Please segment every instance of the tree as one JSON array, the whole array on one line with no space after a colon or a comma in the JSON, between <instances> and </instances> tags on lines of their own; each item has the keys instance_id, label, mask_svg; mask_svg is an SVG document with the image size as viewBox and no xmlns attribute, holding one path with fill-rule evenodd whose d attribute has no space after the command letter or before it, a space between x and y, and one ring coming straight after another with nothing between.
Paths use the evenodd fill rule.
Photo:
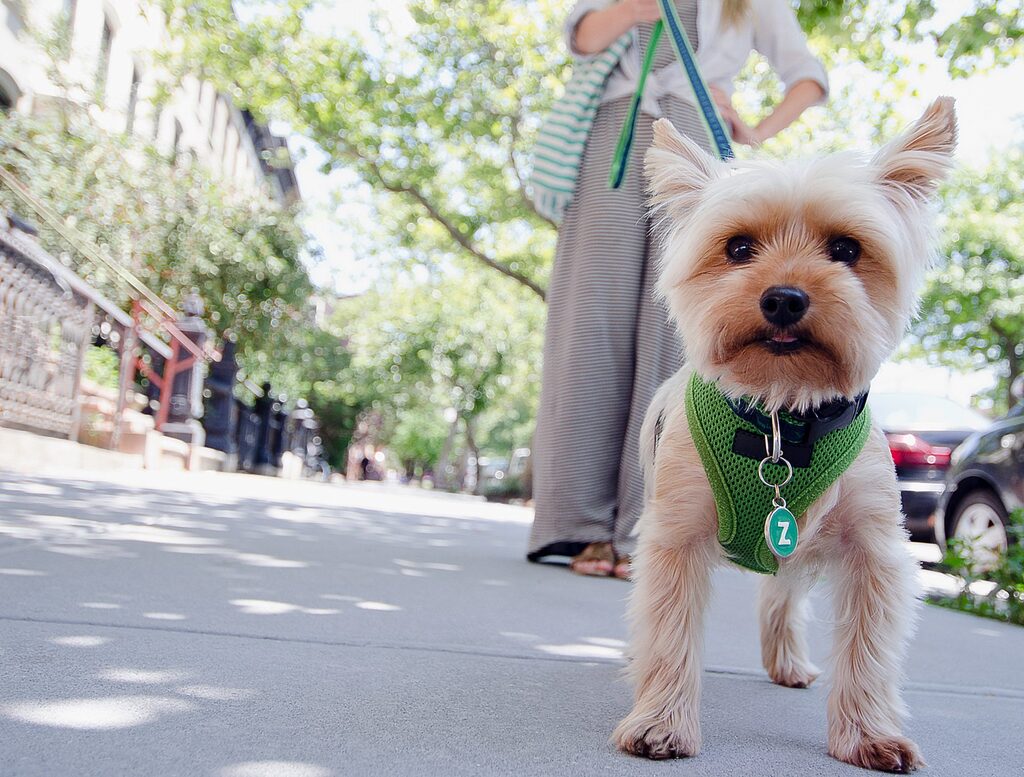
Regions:
<instances>
[{"instance_id":1,"label":"tree","mask_svg":"<svg viewBox=\"0 0 1024 777\"><path fill-rule=\"evenodd\" d=\"M374 397L372 407L384 417L384 435L398 459L419 468L445 468L442 453L450 433L475 456L500 444L500 453L510 453L504 443L511 436L503 427L508 407L522 405L530 418L537 402L540 335L544 307L530 292L502 293L500 280L478 269L418 283L400 279L378 291L372 291L341 306L334 324L344 333L352 358L351 379Z\"/></svg>"},{"instance_id":2,"label":"tree","mask_svg":"<svg viewBox=\"0 0 1024 777\"><path fill-rule=\"evenodd\" d=\"M206 304L206 322L216 337L236 339L242 376L258 384L269 381L282 399L306 398L320 420L323 443L329 459L336 467L343 462L357 415L370 401L344 378L351 359L338 332L321 329L315 321L310 300L313 290L304 262L309 242L296 220L294 211L259 195L242 195L187 161L175 163L127 137L108 135L82 119L55 123L12 114L0 124L0 166L13 173L69 227L111 259L123 265L174 307L194 288ZM78 253L45 223L37 220L42 244L124 309L130 306L129 290L103 266ZM0 186L0 204L34 220L12 193Z\"/></svg>"},{"instance_id":3,"label":"tree","mask_svg":"<svg viewBox=\"0 0 1024 777\"><path fill-rule=\"evenodd\" d=\"M340 39L327 30L313 0L268 4L259 0L244 3L227 0L164 0L164 6L184 35L178 62L200 67L236 100L264 117L284 118L328 154L327 168L350 168L378 194L380 233L389 252L435 268L465 259L497 271L543 296L554 240L553 229L532 210L525 182L530 151L539 122L567 76L568 57L558 37L565 0L409 0L416 30L403 41L380 19L370 40ZM973 0L967 15L941 25L936 22L936 5L929 0L901 0L895 3L804 0L796 7L814 48L834 62L856 61L892 79L900 76L903 59L892 51L899 45L930 39L955 75L1009 62L1021 53L1022 11L1012 3ZM834 124L849 129L850 104L837 104ZM888 103L865 94L858 109ZM884 127L885 115L871 124Z\"/></svg>"},{"instance_id":4,"label":"tree","mask_svg":"<svg viewBox=\"0 0 1024 777\"><path fill-rule=\"evenodd\" d=\"M198 291L206 306L206 321L217 337L237 338L241 363L252 373L275 380L260 364L280 366L274 355L292 337L314 324L308 302L313 288L302 260L308 241L291 211L259 195L242 195L185 159L175 163L129 137L106 134L82 118L63 125L13 114L0 123L0 166L13 173L70 228L112 260L121 264L176 308L192 290ZM100 264L79 253L45 223L39 222L41 243L53 254L61 257L111 299L128 309L131 291ZM0 202L33 220L11 193L0 187Z\"/></svg>"},{"instance_id":5,"label":"tree","mask_svg":"<svg viewBox=\"0 0 1024 777\"><path fill-rule=\"evenodd\" d=\"M372 386L372 407L386 418L384 434L412 460L438 456L444 408L457 409L458 434L471 446L507 445L530 427L535 400L543 299L555 241L554 227L536 214L528 197L529 158L538 127L569 73L569 60L558 35L567 0L408 0L415 27L410 36L396 36L382 16L366 40L336 35L319 9L333 4L308 0L267 3L262 0L164 0L164 7L181 33L181 49L167 60L175 71L198 67L239 105L252 109L261 119L283 119L326 153L325 170L350 169L373 198L375 257L394 270L375 291L347 307L357 318L346 322L354 354L350 372L358 387ZM857 87L836 93L825 111L814 111L765 150L772 154L873 143L893 133L900 121L892 105L913 90L912 47L927 42L957 76L1010 62L1021 53L1021 10L993 0L972 0L965 17L942 22L931 0L873 1L804 0L795 6L813 47L831 66L855 68ZM511 321L508 306L513 299L534 328L511 327L531 349L500 357L488 332L473 329L482 321L493 329ZM743 110L756 115L778 96L778 85L755 60L743 76ZM452 379L470 367L480 371L465 387ZM461 406L481 388L487 401L479 406ZM526 392L498 390L504 381L526 388ZM467 300L457 284L472 288Z\"/></svg>"},{"instance_id":6,"label":"tree","mask_svg":"<svg viewBox=\"0 0 1024 777\"><path fill-rule=\"evenodd\" d=\"M961 170L945 189L942 264L932 275L923 300L921 316L913 331L919 339L912 352L938 363L963 369L995 368L1000 380L995 399L997 408L1004 409L1015 401L1008 391L1012 382L1024 369L1024 181L1024 146L1002 152L985 170Z\"/></svg>"}]
</instances>

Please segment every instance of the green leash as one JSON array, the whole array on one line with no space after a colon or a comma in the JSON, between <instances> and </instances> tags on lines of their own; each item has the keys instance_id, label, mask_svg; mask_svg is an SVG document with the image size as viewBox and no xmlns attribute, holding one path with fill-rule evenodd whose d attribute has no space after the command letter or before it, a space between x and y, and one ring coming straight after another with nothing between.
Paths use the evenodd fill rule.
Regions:
<instances>
[{"instance_id":1,"label":"green leash","mask_svg":"<svg viewBox=\"0 0 1024 777\"><path fill-rule=\"evenodd\" d=\"M668 28L673 48L691 83L697 102L702 121L719 158L724 160L731 159L734 155L729 138L720 115L697 65L695 56L678 14L674 0L659 0L662 16L654 25L645 55L635 94L621 132L613 159L609 179L609 188L619 188L627 171L630 153L635 137L636 126L646 81L652 67L656 48L664 29Z\"/></svg>"},{"instance_id":2,"label":"green leash","mask_svg":"<svg viewBox=\"0 0 1024 777\"><path fill-rule=\"evenodd\" d=\"M636 123L646 81L652 67L657 45L663 32L664 24L660 19L653 27L640 74L636 91L633 96L630 109L621 131L612 164L609 181L610 188L618 189L624 179L628 164L629 153L634 140Z\"/></svg>"}]
</instances>

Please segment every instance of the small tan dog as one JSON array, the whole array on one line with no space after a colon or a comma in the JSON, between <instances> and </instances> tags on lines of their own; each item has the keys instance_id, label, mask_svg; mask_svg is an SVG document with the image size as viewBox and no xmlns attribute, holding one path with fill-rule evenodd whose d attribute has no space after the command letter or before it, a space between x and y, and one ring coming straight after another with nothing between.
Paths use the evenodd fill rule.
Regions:
<instances>
[{"instance_id":1,"label":"small tan dog","mask_svg":"<svg viewBox=\"0 0 1024 777\"><path fill-rule=\"evenodd\" d=\"M939 98L910 130L869 159L847 152L799 162L720 162L677 133L668 120L658 120L646 162L655 211L666 230L660 287L685 342L688 364L658 391L641 433L648 500L640 524L630 614L632 630L630 674L635 683L635 705L612 735L621 750L650 758L691 757L699 752L702 626L714 566L734 555L724 544L722 473L707 461L690 392L700 385L746 420L746 447L738 432L730 455L770 459L773 476L760 480L769 510L755 514L746 539L758 545L744 565L778 574L764 578L759 597L762 659L771 680L786 687L807 687L819 673L809 659L804 630L806 593L822 573L834 585L834 677L828 704L828 753L860 767L903 773L924 765L916 744L902 736L901 663L915 622L917 565L909 553L893 465L883 433L871 424L862 398L881 364L896 348L916 307L917 291L931 258L930 197L952 163L957 127L951 98ZM783 457L798 458L826 442L841 421L855 430L859 418L863 432L848 434L850 457L804 508L797 507L785 484ZM769 538L771 519L788 498L794 519ZM759 426L775 412L775 427ZM742 517L734 538L744 539Z\"/></svg>"}]
</instances>

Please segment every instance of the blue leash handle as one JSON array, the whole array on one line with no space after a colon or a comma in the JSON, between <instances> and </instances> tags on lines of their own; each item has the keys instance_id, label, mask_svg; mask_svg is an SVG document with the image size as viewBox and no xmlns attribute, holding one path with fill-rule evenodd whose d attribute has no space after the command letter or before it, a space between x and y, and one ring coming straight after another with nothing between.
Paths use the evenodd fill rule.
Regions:
<instances>
[{"instance_id":1,"label":"blue leash handle","mask_svg":"<svg viewBox=\"0 0 1024 777\"><path fill-rule=\"evenodd\" d=\"M734 157L729 135L696 62L694 53L677 11L674 0L659 0L662 16L653 29L635 95L621 133L610 173L609 184L611 188L619 188L625 176L631 149L635 136L635 126L639 113L639 108L647 76L653 61L653 53L660 37L662 24L668 30L673 47L691 83L701 118L713 147L720 159L728 160Z\"/></svg>"},{"instance_id":2,"label":"blue leash handle","mask_svg":"<svg viewBox=\"0 0 1024 777\"><path fill-rule=\"evenodd\" d=\"M735 157L730 140L709 90L697 65L694 53L678 15L674 0L659 0L664 20L670 34L670 38L678 56L691 82L707 132L720 159L727 160Z\"/></svg>"}]
</instances>

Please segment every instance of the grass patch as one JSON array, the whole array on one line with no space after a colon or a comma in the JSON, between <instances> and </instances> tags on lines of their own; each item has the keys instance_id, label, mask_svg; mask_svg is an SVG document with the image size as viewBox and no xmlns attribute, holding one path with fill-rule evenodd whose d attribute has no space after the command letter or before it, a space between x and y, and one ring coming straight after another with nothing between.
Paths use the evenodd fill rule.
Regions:
<instances>
[{"instance_id":1,"label":"grass patch","mask_svg":"<svg viewBox=\"0 0 1024 777\"><path fill-rule=\"evenodd\" d=\"M929 596L930 603L1024 626L1024 525L1024 509L1011 514L1008 528L1009 548L994 560L979 558L966 540L954 538L949 540L941 565L943 570L960 580L960 589L956 596Z\"/></svg>"}]
</instances>

